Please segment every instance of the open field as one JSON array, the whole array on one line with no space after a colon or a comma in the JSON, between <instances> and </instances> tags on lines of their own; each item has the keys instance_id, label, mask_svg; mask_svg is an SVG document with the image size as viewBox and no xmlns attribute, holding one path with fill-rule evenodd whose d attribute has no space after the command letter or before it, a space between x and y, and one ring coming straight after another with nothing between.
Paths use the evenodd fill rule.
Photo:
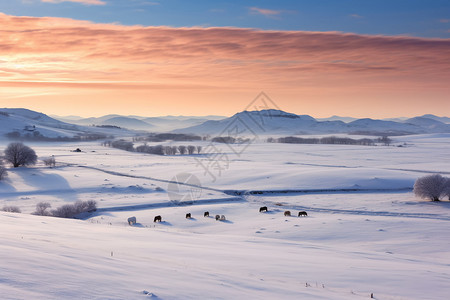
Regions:
<instances>
[{"instance_id":1,"label":"open field","mask_svg":"<svg viewBox=\"0 0 450 300\"><path fill-rule=\"evenodd\" d=\"M21 208L22 214L0 212L0 287L2 298L13 299L35 298L136 299L151 297L158 299L269 299L368 299L373 292L375 299L446 299L450 291L450 254L449 249L450 201L434 203L416 198L411 191L414 181L420 176L436 173L450 175L449 133L396 137L393 146L300 145L256 143L245 149L234 149L222 144L213 145L226 159L212 161L208 155L164 156L140 154L100 146L98 142L74 144L64 143L29 143L41 159L54 154L57 164L55 168L45 167L41 161L35 167L10 169L8 178L0 183L0 206L13 205ZM37 202L47 201L55 208L79 200L96 200L99 210L78 220L31 216ZM193 174L199 182L176 186L178 194L188 196L182 199L174 199L174 181L180 173ZM131 227L127 223L127 217L136 216L137 224ZM213 149L207 142L192 142L206 149ZM215 214L226 215L226 221L214 221ZM152 222L155 215L162 215L163 223ZM308 211L308 217L297 217L298 211ZM268 206L268 213L259 213L260 206ZM285 210L290 210L294 216L284 217ZM203 217L203 211L210 211L211 217ZM193 219L185 219L185 213L192 213ZM83 149L81 153L71 152L76 148ZM8 143L1 141L1 150Z\"/></svg>"}]
</instances>

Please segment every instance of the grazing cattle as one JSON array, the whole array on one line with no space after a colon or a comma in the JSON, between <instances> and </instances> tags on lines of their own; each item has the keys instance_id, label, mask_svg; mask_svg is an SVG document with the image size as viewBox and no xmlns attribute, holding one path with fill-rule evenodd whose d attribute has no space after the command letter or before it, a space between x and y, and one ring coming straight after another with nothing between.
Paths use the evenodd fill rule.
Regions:
<instances>
[{"instance_id":1,"label":"grazing cattle","mask_svg":"<svg viewBox=\"0 0 450 300\"><path fill-rule=\"evenodd\" d=\"M136 217L132 216L134 217L129 217L128 220L128 224L131 226L135 224L136 224Z\"/></svg>"},{"instance_id":2,"label":"grazing cattle","mask_svg":"<svg viewBox=\"0 0 450 300\"><path fill-rule=\"evenodd\" d=\"M155 222L162 222L162 218L159 214L158 216L155 216L154 221Z\"/></svg>"},{"instance_id":3,"label":"grazing cattle","mask_svg":"<svg viewBox=\"0 0 450 300\"><path fill-rule=\"evenodd\" d=\"M220 220L221 221L225 221L226 219L224 215L221 215Z\"/></svg>"},{"instance_id":4,"label":"grazing cattle","mask_svg":"<svg viewBox=\"0 0 450 300\"><path fill-rule=\"evenodd\" d=\"M289 211L285 211L284 214L284 216L291 216L291 212Z\"/></svg>"},{"instance_id":5,"label":"grazing cattle","mask_svg":"<svg viewBox=\"0 0 450 300\"><path fill-rule=\"evenodd\" d=\"M259 212L267 212L268 210L268 209L265 205L264 207L260 207Z\"/></svg>"},{"instance_id":6,"label":"grazing cattle","mask_svg":"<svg viewBox=\"0 0 450 300\"><path fill-rule=\"evenodd\" d=\"M215 220L220 220L220 215L216 215L215 218Z\"/></svg>"},{"instance_id":7,"label":"grazing cattle","mask_svg":"<svg viewBox=\"0 0 450 300\"><path fill-rule=\"evenodd\" d=\"M298 217L303 216L305 216L306 218L307 214L305 211L301 211L298 213Z\"/></svg>"},{"instance_id":8,"label":"grazing cattle","mask_svg":"<svg viewBox=\"0 0 450 300\"><path fill-rule=\"evenodd\" d=\"M209 217L209 212L207 211L205 212L204 213L204 217Z\"/></svg>"},{"instance_id":9,"label":"grazing cattle","mask_svg":"<svg viewBox=\"0 0 450 300\"><path fill-rule=\"evenodd\" d=\"M186 215L186 219L191 219L191 213L187 213Z\"/></svg>"}]
</instances>

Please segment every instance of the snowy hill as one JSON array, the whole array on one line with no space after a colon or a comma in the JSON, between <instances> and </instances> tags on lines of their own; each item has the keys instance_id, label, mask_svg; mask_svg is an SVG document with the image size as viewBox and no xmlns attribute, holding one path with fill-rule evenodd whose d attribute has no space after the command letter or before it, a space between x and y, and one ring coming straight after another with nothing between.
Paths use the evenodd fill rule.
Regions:
<instances>
[{"instance_id":1,"label":"snowy hill","mask_svg":"<svg viewBox=\"0 0 450 300\"><path fill-rule=\"evenodd\" d=\"M29 134L40 134L47 137L71 137L79 133L80 129L78 126L60 121L52 118L44 114L26 109L20 108L4 108L0 110L0 136L12 132L17 132L22 135Z\"/></svg>"},{"instance_id":2,"label":"snowy hill","mask_svg":"<svg viewBox=\"0 0 450 300\"><path fill-rule=\"evenodd\" d=\"M16 137L31 137L54 138L72 138L76 136L81 136L93 134L114 135L128 135L133 134L126 130L106 128L89 127L67 123L50 117L42 113L22 108L2 108L0 111L0 138L4 138L6 134Z\"/></svg>"},{"instance_id":3,"label":"snowy hill","mask_svg":"<svg viewBox=\"0 0 450 300\"><path fill-rule=\"evenodd\" d=\"M422 116L421 117L435 120L446 124L450 124L450 118L448 117L441 117L430 114L426 114Z\"/></svg>"},{"instance_id":4,"label":"snowy hill","mask_svg":"<svg viewBox=\"0 0 450 300\"><path fill-rule=\"evenodd\" d=\"M144 121L134 118L129 117L117 116L118 117L113 117L105 120L100 123L102 125L111 125L129 129L140 130L152 130L155 126Z\"/></svg>"},{"instance_id":5,"label":"snowy hill","mask_svg":"<svg viewBox=\"0 0 450 300\"><path fill-rule=\"evenodd\" d=\"M278 110L264 110L260 111L246 111L238 113L231 117L220 121L208 121L202 124L174 131L181 133L207 134L214 135L231 135L232 131L243 133L244 135L273 134L283 134L287 135L300 134L328 134L341 133L382 134L399 135L408 134L428 133L443 132L450 132L450 126L442 123L438 126L438 121L433 122L434 126L416 121L401 123L399 122L369 119L360 119L345 123L339 120L333 121L319 121L308 115L298 115L285 112Z\"/></svg>"},{"instance_id":6,"label":"snowy hill","mask_svg":"<svg viewBox=\"0 0 450 300\"><path fill-rule=\"evenodd\" d=\"M66 122L75 124L88 126L93 125L112 125L130 129L141 130L146 130L154 132L166 132L178 129L199 125L209 120L219 120L224 119L227 117L214 115L202 116L170 116L150 117L131 115L133 116L123 116L115 114L111 114L100 117L94 117L84 118L73 116L61 117L55 116L56 119Z\"/></svg>"}]
</instances>

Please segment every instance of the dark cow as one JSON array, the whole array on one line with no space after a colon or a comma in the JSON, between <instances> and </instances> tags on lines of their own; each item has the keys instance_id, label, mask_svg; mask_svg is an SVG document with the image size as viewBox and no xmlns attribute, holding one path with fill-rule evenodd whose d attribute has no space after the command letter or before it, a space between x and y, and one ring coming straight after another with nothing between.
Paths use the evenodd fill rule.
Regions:
<instances>
[{"instance_id":1,"label":"dark cow","mask_svg":"<svg viewBox=\"0 0 450 300\"><path fill-rule=\"evenodd\" d=\"M186 215L186 219L191 219L192 217L191 218L191 213L187 213Z\"/></svg>"},{"instance_id":2,"label":"dark cow","mask_svg":"<svg viewBox=\"0 0 450 300\"><path fill-rule=\"evenodd\" d=\"M220 215L216 215L215 218L216 222L218 220L220 220Z\"/></svg>"},{"instance_id":3,"label":"dark cow","mask_svg":"<svg viewBox=\"0 0 450 300\"><path fill-rule=\"evenodd\" d=\"M305 216L307 216L307 212L305 211L301 211L298 213L298 217L303 216L307 217Z\"/></svg>"},{"instance_id":4,"label":"dark cow","mask_svg":"<svg viewBox=\"0 0 450 300\"><path fill-rule=\"evenodd\" d=\"M162 218L159 214L158 216L155 216L154 221L155 222L162 222Z\"/></svg>"},{"instance_id":5,"label":"dark cow","mask_svg":"<svg viewBox=\"0 0 450 300\"><path fill-rule=\"evenodd\" d=\"M209 217L209 212L207 211L205 212L204 213L204 217Z\"/></svg>"},{"instance_id":6,"label":"dark cow","mask_svg":"<svg viewBox=\"0 0 450 300\"><path fill-rule=\"evenodd\" d=\"M267 212L268 210L268 209L265 205L264 207L260 207L259 212Z\"/></svg>"},{"instance_id":7,"label":"dark cow","mask_svg":"<svg viewBox=\"0 0 450 300\"><path fill-rule=\"evenodd\" d=\"M289 211L285 211L284 214L284 216L291 216L291 212Z\"/></svg>"}]
</instances>

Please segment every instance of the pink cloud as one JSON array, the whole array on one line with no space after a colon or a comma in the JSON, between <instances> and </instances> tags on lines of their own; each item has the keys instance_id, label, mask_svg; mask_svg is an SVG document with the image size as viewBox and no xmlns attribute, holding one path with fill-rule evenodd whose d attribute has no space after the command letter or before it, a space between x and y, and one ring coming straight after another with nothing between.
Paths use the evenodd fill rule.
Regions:
<instances>
[{"instance_id":1,"label":"pink cloud","mask_svg":"<svg viewBox=\"0 0 450 300\"><path fill-rule=\"evenodd\" d=\"M87 5L105 5L106 3L105 1L99 0L41 0L42 2L49 3L57 3L68 2L72 2L79 3Z\"/></svg>"},{"instance_id":2,"label":"pink cloud","mask_svg":"<svg viewBox=\"0 0 450 300\"><path fill-rule=\"evenodd\" d=\"M295 99L299 95L309 95L308 99L336 99L340 97L346 101L359 98L362 94L381 97L387 101L397 101L399 92L412 94L407 99L422 96L443 101L448 98L448 80L450 60L450 40L399 36L365 35L336 32L272 31L237 28L187 28L128 26L112 24L100 24L63 18L37 17L20 17L0 14L0 84L2 92L19 90L23 88L68 90L86 93L97 90L104 92L116 90L123 97L128 97L126 93L161 91L153 97L160 99L186 98L187 94L177 92L188 88L195 102L204 95L203 105L213 97L230 90L239 95L251 96L262 89L269 91L278 91L288 99ZM110 97L120 97L112 92Z\"/></svg>"},{"instance_id":3,"label":"pink cloud","mask_svg":"<svg viewBox=\"0 0 450 300\"><path fill-rule=\"evenodd\" d=\"M267 17L272 17L277 16L281 14L281 11L277 10L273 10L260 8L256 7L250 7L249 10L251 14L259 14L263 15Z\"/></svg>"}]
</instances>

